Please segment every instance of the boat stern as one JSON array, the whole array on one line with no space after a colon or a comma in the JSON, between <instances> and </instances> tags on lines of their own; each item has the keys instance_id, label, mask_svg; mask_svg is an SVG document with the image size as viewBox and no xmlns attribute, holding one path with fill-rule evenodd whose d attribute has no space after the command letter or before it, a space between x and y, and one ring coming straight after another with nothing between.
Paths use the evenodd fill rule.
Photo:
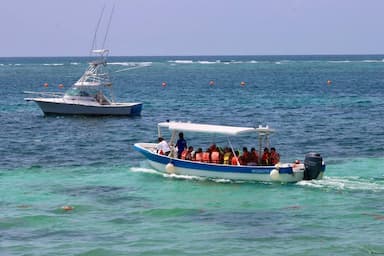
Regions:
<instances>
[{"instance_id":1,"label":"boat stern","mask_svg":"<svg viewBox=\"0 0 384 256\"><path fill-rule=\"evenodd\" d=\"M304 162L305 171L304 169L304 180L322 179L324 171L325 171L325 164L324 164L322 156L318 153L311 152L311 153L306 154Z\"/></svg>"}]
</instances>

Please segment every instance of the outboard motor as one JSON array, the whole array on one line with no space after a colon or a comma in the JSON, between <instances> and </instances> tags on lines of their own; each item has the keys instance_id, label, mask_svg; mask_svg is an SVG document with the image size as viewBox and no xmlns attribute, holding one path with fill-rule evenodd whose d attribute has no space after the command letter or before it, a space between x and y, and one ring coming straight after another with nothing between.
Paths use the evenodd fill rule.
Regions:
<instances>
[{"instance_id":1,"label":"outboard motor","mask_svg":"<svg viewBox=\"0 0 384 256\"><path fill-rule=\"evenodd\" d=\"M317 179L322 171L322 162L323 160L320 154L318 153L309 153L305 155L304 165L305 167L304 176L304 180L308 180Z\"/></svg>"}]
</instances>

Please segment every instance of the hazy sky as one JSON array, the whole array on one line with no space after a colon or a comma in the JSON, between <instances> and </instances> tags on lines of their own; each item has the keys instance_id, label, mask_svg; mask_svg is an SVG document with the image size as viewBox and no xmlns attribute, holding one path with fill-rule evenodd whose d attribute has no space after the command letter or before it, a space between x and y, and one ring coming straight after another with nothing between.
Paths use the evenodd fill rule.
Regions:
<instances>
[{"instance_id":1,"label":"hazy sky","mask_svg":"<svg viewBox=\"0 0 384 256\"><path fill-rule=\"evenodd\" d=\"M111 55L131 56L144 55L256 55L283 54L384 54L384 0L0 0L0 57L17 56L88 56L95 30L102 8L106 5L103 24L98 35L100 46L102 41L110 10L115 2L115 9L106 45L111 51Z\"/></svg>"}]
</instances>

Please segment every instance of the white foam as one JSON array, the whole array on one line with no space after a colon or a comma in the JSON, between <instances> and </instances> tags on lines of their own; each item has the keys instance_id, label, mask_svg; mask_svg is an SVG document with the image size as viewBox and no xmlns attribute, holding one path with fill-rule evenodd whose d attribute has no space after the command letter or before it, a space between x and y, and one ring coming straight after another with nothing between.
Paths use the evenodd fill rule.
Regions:
<instances>
[{"instance_id":1,"label":"white foam","mask_svg":"<svg viewBox=\"0 0 384 256\"><path fill-rule=\"evenodd\" d=\"M218 61L198 61L199 64L216 64L220 63L220 60L216 60Z\"/></svg>"},{"instance_id":2,"label":"white foam","mask_svg":"<svg viewBox=\"0 0 384 256\"><path fill-rule=\"evenodd\" d=\"M62 66L65 64L61 63L48 63L44 64L41 65L45 66Z\"/></svg>"},{"instance_id":3,"label":"white foam","mask_svg":"<svg viewBox=\"0 0 384 256\"><path fill-rule=\"evenodd\" d=\"M384 187L383 184L376 183L371 180L366 180L359 177L355 177L325 177L321 180L302 181L295 183L298 185L319 188L329 188L337 190L365 191L384 191Z\"/></svg>"},{"instance_id":4,"label":"white foam","mask_svg":"<svg viewBox=\"0 0 384 256\"><path fill-rule=\"evenodd\" d=\"M351 63L351 61L347 60L344 60L340 61L327 61L330 63Z\"/></svg>"},{"instance_id":5,"label":"white foam","mask_svg":"<svg viewBox=\"0 0 384 256\"><path fill-rule=\"evenodd\" d=\"M235 182L229 179L225 179L221 178L223 179L212 179L212 181L219 183L232 183Z\"/></svg>"},{"instance_id":6,"label":"white foam","mask_svg":"<svg viewBox=\"0 0 384 256\"><path fill-rule=\"evenodd\" d=\"M133 167L129 169L131 170L129 171L136 172L146 173L157 174L163 174L153 169L141 167Z\"/></svg>"},{"instance_id":7,"label":"white foam","mask_svg":"<svg viewBox=\"0 0 384 256\"><path fill-rule=\"evenodd\" d=\"M193 64L193 60L172 60L168 61L169 63L184 64Z\"/></svg>"},{"instance_id":8,"label":"white foam","mask_svg":"<svg viewBox=\"0 0 384 256\"><path fill-rule=\"evenodd\" d=\"M379 63L384 61L382 60L362 60L362 62L367 63Z\"/></svg>"},{"instance_id":9,"label":"white foam","mask_svg":"<svg viewBox=\"0 0 384 256\"><path fill-rule=\"evenodd\" d=\"M178 179L191 180L205 180L207 179L197 176L182 175L176 174L169 174L161 172L160 172L154 169L142 167L134 167L130 168L130 171L135 172L137 172L146 173L160 175L166 178Z\"/></svg>"},{"instance_id":10,"label":"white foam","mask_svg":"<svg viewBox=\"0 0 384 256\"><path fill-rule=\"evenodd\" d=\"M178 179L193 180L205 180L207 179L197 176L182 175L176 174L170 174L162 173L163 177L170 178Z\"/></svg>"}]
</instances>

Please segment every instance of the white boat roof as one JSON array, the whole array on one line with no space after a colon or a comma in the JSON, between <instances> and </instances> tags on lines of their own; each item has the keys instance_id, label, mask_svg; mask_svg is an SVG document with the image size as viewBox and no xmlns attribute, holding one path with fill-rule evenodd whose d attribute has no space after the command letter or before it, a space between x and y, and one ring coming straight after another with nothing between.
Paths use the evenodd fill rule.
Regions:
<instances>
[{"instance_id":1,"label":"white boat roof","mask_svg":"<svg viewBox=\"0 0 384 256\"><path fill-rule=\"evenodd\" d=\"M258 132L259 133L268 134L274 131L267 126L265 127L259 126L258 128L250 127L245 127L229 126L219 125L201 124L186 122L176 122L173 121L169 122L162 122L157 125L160 127L169 128L169 130L192 132L209 133L213 134L232 135L236 135L248 133L254 133Z\"/></svg>"}]
</instances>

